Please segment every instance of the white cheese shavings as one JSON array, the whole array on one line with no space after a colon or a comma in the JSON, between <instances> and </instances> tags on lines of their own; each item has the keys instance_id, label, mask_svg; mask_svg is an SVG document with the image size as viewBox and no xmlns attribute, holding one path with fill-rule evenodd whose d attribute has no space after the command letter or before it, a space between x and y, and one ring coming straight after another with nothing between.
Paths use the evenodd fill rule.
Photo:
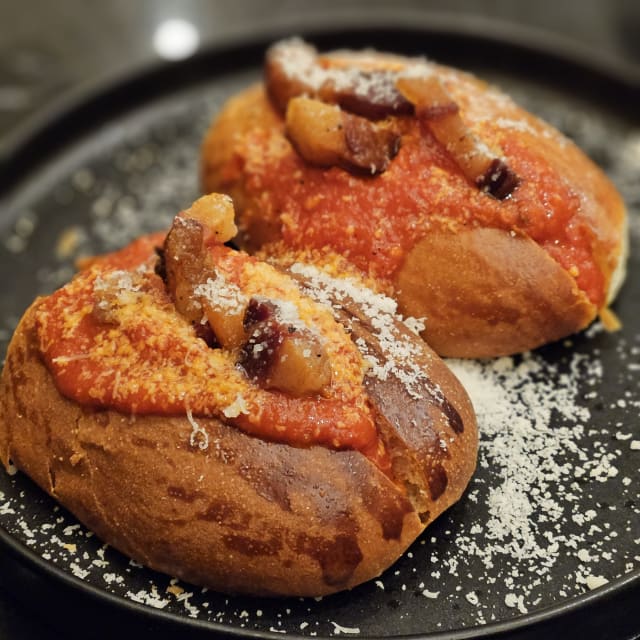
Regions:
<instances>
[{"instance_id":1,"label":"white cheese shavings","mask_svg":"<svg viewBox=\"0 0 640 640\"><path fill-rule=\"evenodd\" d=\"M330 621L334 628L335 634L360 634L360 629L357 627L348 627L340 625L336 622Z\"/></svg>"},{"instance_id":2,"label":"white cheese shavings","mask_svg":"<svg viewBox=\"0 0 640 640\"><path fill-rule=\"evenodd\" d=\"M249 414L249 409L245 399L240 393L238 393L233 403L224 408L222 412L226 418L235 418L242 414Z\"/></svg>"},{"instance_id":3,"label":"white cheese shavings","mask_svg":"<svg viewBox=\"0 0 640 640\"><path fill-rule=\"evenodd\" d=\"M561 374L561 385L548 381L560 373L554 367L532 353L516 358L502 358L489 362L449 360L449 364L469 393L476 411L482 438L479 466L493 473L493 481L484 498L489 516L483 524L487 543L480 547L472 537L459 536L456 546L461 552L478 557L489 570L508 559L530 568L540 576L546 576L568 549L578 549L582 541L582 533L570 534L559 526L567 516L580 526L597 517L593 510L571 512L571 491L566 490L564 504L552 489L565 484L569 488L578 468L565 462L567 453L579 461L588 476L599 482L615 477L610 453L600 448L586 454L578 443L591 416L588 408L577 403L579 380L601 380L602 374L601 363L576 354L572 357L567 374ZM536 589L534 582L525 584L521 595L509 594L505 604L526 613L525 598Z\"/></svg>"},{"instance_id":4,"label":"white cheese shavings","mask_svg":"<svg viewBox=\"0 0 640 640\"><path fill-rule=\"evenodd\" d=\"M115 270L96 277L93 285L94 291L111 291L116 290L122 292L136 292L140 291L140 284L134 284L131 272L122 270Z\"/></svg>"},{"instance_id":5,"label":"white cheese shavings","mask_svg":"<svg viewBox=\"0 0 640 640\"><path fill-rule=\"evenodd\" d=\"M74 562L69 565L73 575L77 577L82 580L86 579L90 572L84 569Z\"/></svg>"},{"instance_id":6,"label":"white cheese shavings","mask_svg":"<svg viewBox=\"0 0 640 640\"><path fill-rule=\"evenodd\" d=\"M206 450L209 445L209 439L208 434L205 429L200 426L193 418L191 410L187 409L186 416L193 429L190 435L190 446L199 448L201 450Z\"/></svg>"},{"instance_id":7,"label":"white cheese shavings","mask_svg":"<svg viewBox=\"0 0 640 640\"><path fill-rule=\"evenodd\" d=\"M426 326L426 322L424 318L415 318L411 316L404 318L403 322L412 332L418 335L425 330Z\"/></svg>"},{"instance_id":8,"label":"white cheese shavings","mask_svg":"<svg viewBox=\"0 0 640 640\"><path fill-rule=\"evenodd\" d=\"M237 315L245 311L248 300L237 285L228 282L222 274L217 274L216 278L209 278L203 283L197 285L194 289L195 296L204 298L209 305L214 309L222 311L229 315Z\"/></svg>"},{"instance_id":9,"label":"white cheese shavings","mask_svg":"<svg viewBox=\"0 0 640 640\"><path fill-rule=\"evenodd\" d=\"M412 331L424 329L422 321L412 318L405 321L401 315L397 313L397 303L389 297L373 291L354 278L335 278L314 265L295 263L290 269L292 273L301 276L310 284L304 288L304 293L332 309L335 314L346 305L355 303L369 322L373 336L377 340L382 356L377 353L373 353L367 340L359 338L354 341L368 365L367 375L375 377L382 381L388 380L391 375L402 383L409 395L417 399L423 398L427 394L442 401L442 392L416 364L424 354L421 345L400 332L397 327L396 322L408 322Z\"/></svg>"},{"instance_id":10,"label":"white cheese shavings","mask_svg":"<svg viewBox=\"0 0 640 640\"><path fill-rule=\"evenodd\" d=\"M317 62L315 50L307 45L299 38L294 37L280 42L272 48L270 55L276 59L285 75L293 81L302 83L313 91L317 91L326 86L330 86L337 91L347 90L355 95L374 103L382 103L393 101L398 95L395 86L396 80L401 77L427 77L433 74L433 69L425 58L404 58L402 66L397 70L378 70L376 74L362 73L357 66L323 66ZM366 61L375 53L372 49L359 52L335 52L337 56L346 56L355 61L359 59L366 65Z\"/></svg>"},{"instance_id":11,"label":"white cheese shavings","mask_svg":"<svg viewBox=\"0 0 640 640\"><path fill-rule=\"evenodd\" d=\"M520 613L524 614L528 613L528 610L524 604L524 599L523 595L517 595L513 593L507 593L505 596L505 605L510 608L517 608Z\"/></svg>"},{"instance_id":12,"label":"white cheese shavings","mask_svg":"<svg viewBox=\"0 0 640 640\"><path fill-rule=\"evenodd\" d=\"M588 589L593 590L608 584L609 581L603 576L587 576L585 579L585 583Z\"/></svg>"},{"instance_id":13,"label":"white cheese shavings","mask_svg":"<svg viewBox=\"0 0 640 640\"><path fill-rule=\"evenodd\" d=\"M155 585L151 588L151 591L141 590L137 592L128 591L126 595L135 602L141 603L158 609L164 609L170 602L170 600L166 598L162 598L159 594Z\"/></svg>"},{"instance_id":14,"label":"white cheese shavings","mask_svg":"<svg viewBox=\"0 0 640 640\"><path fill-rule=\"evenodd\" d=\"M260 303L273 305L277 321L281 324L299 330L309 329L300 316L298 308L295 303L289 300L276 299L258 295L254 295L253 299Z\"/></svg>"}]
</instances>

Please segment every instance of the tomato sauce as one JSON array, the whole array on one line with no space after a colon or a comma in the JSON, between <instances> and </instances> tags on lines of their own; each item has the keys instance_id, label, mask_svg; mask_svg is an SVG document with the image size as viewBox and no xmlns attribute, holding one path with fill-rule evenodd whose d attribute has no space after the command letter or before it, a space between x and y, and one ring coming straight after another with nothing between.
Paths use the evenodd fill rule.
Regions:
<instances>
[{"instance_id":1,"label":"tomato sauce","mask_svg":"<svg viewBox=\"0 0 640 640\"><path fill-rule=\"evenodd\" d=\"M374 277L390 280L401 266L404 258L416 243L432 230L471 228L475 226L499 228L530 237L542 247L574 277L577 284L597 306L604 301L604 278L593 257L592 246L593 233L579 213L581 209L580 198L558 172L549 168L548 161L513 137L503 135L499 141L510 166L519 177L520 183L511 196L502 201L494 199L469 183L447 153L435 140L427 129L414 121L404 137L400 150L384 173L374 176L357 176L339 168L318 168L310 166L294 153L285 154L267 164L259 158L268 157L269 139L261 132L253 132L245 145L253 150L241 169L246 177L245 187L252 199L259 201L260 210L248 215L282 223L283 240L291 247L333 248Z\"/></svg>"},{"instance_id":2,"label":"tomato sauce","mask_svg":"<svg viewBox=\"0 0 640 640\"><path fill-rule=\"evenodd\" d=\"M364 452L382 467L388 464L378 446L378 435L362 387L362 367L337 373L346 379L333 384L327 394L297 398L278 391L263 389L250 383L236 365L233 353L209 347L197 337L191 324L176 312L161 278L154 273L156 247L162 244L162 234L139 239L121 251L93 259L73 281L42 301L37 314L38 332L43 356L61 394L83 405L106 408L134 415L187 415L218 418L246 432L268 440L299 446L319 445L335 449L356 449ZM227 262L226 276L241 273L241 254L221 246L211 247L217 261ZM105 280L118 282L123 282L107 295L116 299L116 309L111 317L95 311L105 305L100 296ZM356 349L347 336L344 349ZM124 299L123 305L118 306L118 295Z\"/></svg>"}]
</instances>

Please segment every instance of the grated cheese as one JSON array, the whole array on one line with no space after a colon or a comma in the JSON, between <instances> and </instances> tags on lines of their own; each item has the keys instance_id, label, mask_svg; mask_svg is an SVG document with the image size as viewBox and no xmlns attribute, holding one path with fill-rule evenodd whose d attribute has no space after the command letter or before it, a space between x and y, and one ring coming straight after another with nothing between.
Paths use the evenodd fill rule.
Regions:
<instances>
[{"instance_id":1,"label":"grated cheese","mask_svg":"<svg viewBox=\"0 0 640 640\"><path fill-rule=\"evenodd\" d=\"M215 278L208 278L206 282L198 285L194 289L194 295L203 297L209 303L212 308L222 311L229 315L237 315L244 312L248 301L247 297L243 294L238 286L230 282L221 273Z\"/></svg>"},{"instance_id":2,"label":"grated cheese","mask_svg":"<svg viewBox=\"0 0 640 640\"><path fill-rule=\"evenodd\" d=\"M248 414L249 412L249 407L246 402L243 396L239 393L233 403L224 408L222 412L226 418L234 418L238 417L241 413Z\"/></svg>"},{"instance_id":3,"label":"grated cheese","mask_svg":"<svg viewBox=\"0 0 640 640\"><path fill-rule=\"evenodd\" d=\"M290 268L291 272L305 278L309 285L305 287L305 293L328 307L339 310L351 301L359 306L369 321L382 353L382 359L373 353L368 343L362 338L355 339L355 343L368 365L367 374L383 381L393 376L400 380L409 394L416 399L423 398L427 394L442 399L442 390L431 381L424 371L417 366L416 362L423 354L420 344L399 333L395 323L404 319L397 312L397 303L390 297L375 292L363 285L361 281L354 278L344 277L335 278L325 271L313 265L295 262ZM422 326L421 321L411 318L408 324L414 329Z\"/></svg>"},{"instance_id":4,"label":"grated cheese","mask_svg":"<svg viewBox=\"0 0 640 640\"><path fill-rule=\"evenodd\" d=\"M187 408L186 416L193 429L190 436L190 445L195 448L196 447L202 450L206 450L209 445L209 436L205 429L200 426L194 419L190 410Z\"/></svg>"},{"instance_id":5,"label":"grated cheese","mask_svg":"<svg viewBox=\"0 0 640 640\"><path fill-rule=\"evenodd\" d=\"M637 332L617 347L620 369L603 371L595 354L589 363L582 355L565 355L570 374L557 386L549 382L558 372L538 355L527 356L528 365L520 367L517 360L507 359L489 363L453 363L451 367L467 369L466 381L473 380L472 398L481 415L480 471L463 500L464 517L443 515L447 530L436 522L417 544L422 552L416 561L403 561L401 575L382 574L372 594L365 585L363 593L375 600L404 633L424 633L447 628L447 621L455 619L468 624L490 622L512 615L555 604L582 593L600 577L610 581L640 567L640 539L638 532L637 476L630 470L599 483L588 471L596 467L609 446L620 452L609 458L609 467L619 466L617 460L634 458L631 442L638 439L637 416L640 411L637 394L615 410L625 420L617 425L584 408L577 379L592 385L594 402L607 375L625 382L621 387L637 391L640 349ZM143 232L167 226L178 208L198 194L198 158L192 153L209 123L212 111L228 96L229 87L205 91L195 105L181 99L164 110L147 133L129 121L123 131L135 144L120 144L120 133L116 136L115 153L111 139L80 157L81 161L105 163L111 158L115 179L102 176L87 199L78 199L73 206L88 212L87 237L76 249L88 254L120 247ZM203 590L189 601L198 604L200 620L242 626L260 632L284 623L293 634L298 628L310 636L338 635L327 616L326 599L295 601L292 613L274 601L264 611ZM585 109L560 114L545 93L542 100L516 86L524 101L564 124L596 152L605 150L604 135L616 150L615 157L607 153L612 171L629 204L639 202L640 137L639 132L600 126L600 115ZM108 550L109 570L74 555L77 565L92 572L87 581L122 598L164 606L176 615L190 615L185 606L169 593L166 606L158 597L167 583ZM45 531L44 526L59 531L74 520L55 506L38 514L43 520L25 520L23 483L12 465L8 493L0 493L2 523L20 538L26 530ZM513 520L525 515L504 508L495 498L490 515L497 525L504 518L505 537L486 538L484 518L467 523L465 514L482 504L488 484L497 484L511 477L511 489L530 497L532 524L518 527ZM39 291L49 291L69 280L74 271L51 256L36 277ZM416 629L410 622L415 600L411 581L439 597L437 603L420 599L424 608L433 607L432 627ZM611 509L594 504L592 493L605 491L620 498L619 517L624 500L635 500L635 506L626 509L623 521L613 519ZM68 551L54 543L48 531L33 549L65 569ZM550 550L549 555L517 553L523 545L510 545L511 535L519 530ZM562 516L556 509L545 523L540 521L554 481L564 494ZM510 457L497 455L501 443L493 440L502 429L522 434L514 442ZM344 617L343 623L358 625L363 634L375 634L377 621ZM577 552L590 549L590 571L576 571ZM85 529L72 540L95 555L90 532ZM588 424L602 431L601 445L586 446ZM23 250L30 239L8 230L12 250ZM636 206L629 219L635 243L640 239L640 220ZM462 596L470 587L483 594L481 605L473 606ZM486 100L468 107L475 120L483 118L484 104L493 99L489 93ZM18 319L9 312L1 338L7 341ZM51 203L47 201L29 217L47 221ZM527 473L532 464L545 463L539 478ZM507 130L523 126L506 120L494 124ZM585 341L599 336L598 324L584 334ZM397 579L410 585L405 598L400 596ZM519 483L514 480L523 461L525 473ZM61 187L73 189L70 179L61 178ZM451 588L457 581L466 585L461 593ZM610 536L616 526L626 541ZM565 456L560 455L564 444L573 442ZM621 430L627 437L618 440L612 435ZM245 607L253 617L239 619ZM450 562L450 556L460 556L460 563ZM565 575L561 558L571 568ZM526 396L520 394L525 385L531 387ZM78 188L86 181L76 179Z\"/></svg>"},{"instance_id":6,"label":"grated cheese","mask_svg":"<svg viewBox=\"0 0 640 640\"><path fill-rule=\"evenodd\" d=\"M366 49L358 52L338 50L327 54L318 55L316 50L297 36L279 42L270 49L269 58L276 63L290 82L301 84L313 93L321 92L326 88L338 93L346 91L364 100L376 103L392 103L399 97L395 82L402 77L428 77L434 74L435 66L423 57L410 58L384 54L387 64L383 67L378 65L375 73L368 73L366 66L381 55L373 49ZM343 60L350 61L347 65L340 64ZM323 64L326 60L330 64Z\"/></svg>"}]
</instances>

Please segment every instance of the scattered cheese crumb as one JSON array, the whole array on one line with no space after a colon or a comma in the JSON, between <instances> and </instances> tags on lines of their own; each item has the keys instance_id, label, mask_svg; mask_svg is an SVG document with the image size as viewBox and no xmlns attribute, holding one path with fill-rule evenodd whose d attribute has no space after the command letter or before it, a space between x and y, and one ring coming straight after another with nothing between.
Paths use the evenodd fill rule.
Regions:
<instances>
[{"instance_id":1,"label":"scattered cheese crumb","mask_svg":"<svg viewBox=\"0 0 640 640\"><path fill-rule=\"evenodd\" d=\"M586 584L589 589L593 590L605 585L609 582L605 577L601 576L586 576Z\"/></svg>"},{"instance_id":2,"label":"scattered cheese crumb","mask_svg":"<svg viewBox=\"0 0 640 640\"><path fill-rule=\"evenodd\" d=\"M186 415L193 429L190 436L190 445L195 448L197 447L201 450L206 450L209 445L209 439L208 434L205 429L200 426L194 419L190 410L187 410Z\"/></svg>"},{"instance_id":3,"label":"scattered cheese crumb","mask_svg":"<svg viewBox=\"0 0 640 640\"><path fill-rule=\"evenodd\" d=\"M249 414L249 409L244 397L239 393L238 393L233 403L224 408L222 412L226 418L235 418L242 414Z\"/></svg>"},{"instance_id":4,"label":"scattered cheese crumb","mask_svg":"<svg viewBox=\"0 0 640 640\"><path fill-rule=\"evenodd\" d=\"M332 626L333 625L335 633L338 634L344 633L345 634L359 634L361 630L357 627L346 627L338 624L338 623L331 621Z\"/></svg>"}]
</instances>

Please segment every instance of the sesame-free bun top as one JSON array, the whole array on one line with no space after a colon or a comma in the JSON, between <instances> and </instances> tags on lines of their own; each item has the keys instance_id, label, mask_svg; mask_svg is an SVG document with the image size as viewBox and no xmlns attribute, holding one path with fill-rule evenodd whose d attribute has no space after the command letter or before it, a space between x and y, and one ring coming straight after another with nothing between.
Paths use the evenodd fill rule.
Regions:
<instances>
[{"instance_id":1,"label":"sesame-free bun top","mask_svg":"<svg viewBox=\"0 0 640 640\"><path fill-rule=\"evenodd\" d=\"M397 299L402 313L425 319L424 337L442 355L470 357L494 356L527 350L583 329L608 308L623 280L627 233L625 207L614 185L579 148L555 129L521 108L501 91L464 72L417 59L373 52L333 52L322 55L296 38L278 43L267 52L264 81L231 98L214 120L202 146L202 189L226 191L235 201L241 246L266 256L301 248L338 252Z\"/></svg>"}]
</instances>

